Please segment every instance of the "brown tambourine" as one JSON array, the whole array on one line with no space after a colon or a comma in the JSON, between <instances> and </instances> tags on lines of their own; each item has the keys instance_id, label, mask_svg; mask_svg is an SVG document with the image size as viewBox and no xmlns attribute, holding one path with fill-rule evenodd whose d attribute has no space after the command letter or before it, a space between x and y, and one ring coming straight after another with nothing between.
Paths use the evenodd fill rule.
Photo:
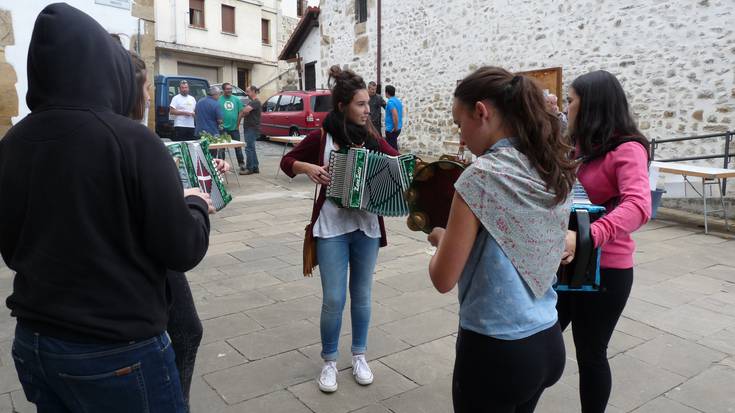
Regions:
<instances>
[{"instance_id":1,"label":"brown tambourine","mask_svg":"<svg viewBox=\"0 0 735 413\"><path fill-rule=\"evenodd\" d=\"M429 234L434 227L446 228L452 201L455 192L454 185L467 165L456 161L447 156L437 161L429 163L417 162L415 169L413 181L406 193L406 198L410 211L407 221L407 226L414 231L422 231Z\"/></svg>"}]
</instances>

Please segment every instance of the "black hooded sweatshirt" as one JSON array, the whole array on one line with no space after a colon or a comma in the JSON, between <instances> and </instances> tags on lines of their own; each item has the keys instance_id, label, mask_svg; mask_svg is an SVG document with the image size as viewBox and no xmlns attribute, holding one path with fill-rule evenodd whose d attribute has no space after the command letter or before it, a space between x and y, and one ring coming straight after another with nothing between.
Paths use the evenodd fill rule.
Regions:
<instances>
[{"instance_id":1,"label":"black hooded sweatshirt","mask_svg":"<svg viewBox=\"0 0 735 413\"><path fill-rule=\"evenodd\" d=\"M200 262L208 248L209 223L206 203L197 197L184 197L175 164L161 141L145 127L128 118L135 94L134 70L129 53L89 16L65 4L54 4L43 9L36 21L29 49L27 103L32 113L12 128L0 142L0 252L8 267L15 271L13 291L6 303L20 324L44 335L72 341L97 342L125 342L153 337L164 332L167 321L166 269L185 272Z\"/></svg>"}]
</instances>

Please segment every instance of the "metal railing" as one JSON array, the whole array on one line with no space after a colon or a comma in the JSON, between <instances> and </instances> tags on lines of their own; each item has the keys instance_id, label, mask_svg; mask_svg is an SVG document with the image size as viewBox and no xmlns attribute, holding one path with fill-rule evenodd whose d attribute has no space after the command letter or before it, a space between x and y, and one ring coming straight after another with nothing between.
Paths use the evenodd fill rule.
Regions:
<instances>
[{"instance_id":1,"label":"metal railing","mask_svg":"<svg viewBox=\"0 0 735 413\"><path fill-rule=\"evenodd\" d=\"M735 153L730 152L732 142L735 137L735 131L728 131L723 133L704 135L692 136L679 138L661 139L651 139L651 159L661 162L688 161L695 160L718 159L723 158L723 168L727 170L730 163L730 158L735 158ZM724 137L724 146L723 153L719 154L681 157L662 159L655 159L655 153L659 144L675 142L710 139ZM726 188L726 179L722 179L722 189L724 195Z\"/></svg>"}]
</instances>

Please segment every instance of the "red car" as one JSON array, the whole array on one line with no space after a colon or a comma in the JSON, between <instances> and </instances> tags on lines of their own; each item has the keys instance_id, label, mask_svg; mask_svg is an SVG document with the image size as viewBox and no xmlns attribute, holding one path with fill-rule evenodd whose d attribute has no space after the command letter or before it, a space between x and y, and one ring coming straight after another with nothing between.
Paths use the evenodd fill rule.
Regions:
<instances>
[{"instance_id":1,"label":"red car","mask_svg":"<svg viewBox=\"0 0 735 413\"><path fill-rule=\"evenodd\" d=\"M329 90L317 90L315 91L283 91L271 97L263 103L261 119L261 134L267 136L295 136L304 135L314 130L320 129L324 118L332 108L331 95Z\"/></svg>"}]
</instances>

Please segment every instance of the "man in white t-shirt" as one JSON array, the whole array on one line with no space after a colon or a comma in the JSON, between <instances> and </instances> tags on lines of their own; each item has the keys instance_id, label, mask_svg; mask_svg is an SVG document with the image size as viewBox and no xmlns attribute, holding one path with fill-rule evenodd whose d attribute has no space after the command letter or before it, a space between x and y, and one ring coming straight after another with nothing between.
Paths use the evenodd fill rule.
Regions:
<instances>
[{"instance_id":1,"label":"man in white t-shirt","mask_svg":"<svg viewBox=\"0 0 735 413\"><path fill-rule=\"evenodd\" d=\"M196 100L193 96L189 95L189 86L187 80L182 80L179 85L179 94L173 97L170 104L170 114L174 116L174 125L175 135L173 140L177 141L194 140L195 123L194 118L195 112Z\"/></svg>"}]
</instances>

